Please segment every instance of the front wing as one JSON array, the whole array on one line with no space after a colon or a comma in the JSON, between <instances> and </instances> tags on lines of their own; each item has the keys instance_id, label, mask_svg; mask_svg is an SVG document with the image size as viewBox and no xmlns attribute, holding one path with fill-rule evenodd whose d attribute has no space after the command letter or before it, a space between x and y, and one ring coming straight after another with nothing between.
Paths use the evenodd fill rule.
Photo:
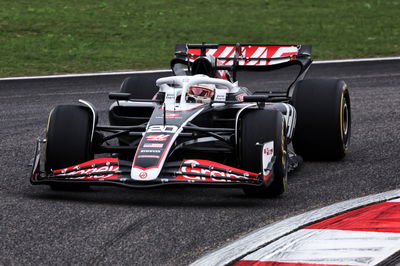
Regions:
<instances>
[{"instance_id":1,"label":"front wing","mask_svg":"<svg viewBox=\"0 0 400 266\"><path fill-rule=\"evenodd\" d=\"M267 185L271 183L273 178L272 171L272 164L269 164L267 168L263 172L259 174L231 167L226 165L211 161L198 159L187 159L180 162L170 162L165 164L159 178L149 181L132 180L130 176L132 162L121 160L117 158L98 158L76 165L63 169L46 171L41 163L41 141L39 140L37 146L32 172L30 180L32 184L76 183L82 183L94 185L116 185L137 188L147 188L156 187L164 185L199 185L235 187ZM144 180L147 177L143 176Z\"/></svg>"}]
</instances>

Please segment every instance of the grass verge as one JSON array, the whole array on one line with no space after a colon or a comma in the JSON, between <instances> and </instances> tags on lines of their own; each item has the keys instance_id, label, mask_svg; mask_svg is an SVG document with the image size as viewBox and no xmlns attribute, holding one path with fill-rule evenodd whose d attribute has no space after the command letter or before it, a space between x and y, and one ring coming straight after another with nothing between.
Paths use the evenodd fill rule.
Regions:
<instances>
[{"instance_id":1,"label":"grass verge","mask_svg":"<svg viewBox=\"0 0 400 266\"><path fill-rule=\"evenodd\" d=\"M308 44L313 45L314 59L322 59L387 56L400 55L400 20L398 13L400 6L400 0L336 0L332 1L316 0L302 0L296 1L280 0L237 0L217 1L205 0L193 1L173 0L169 1L159 0L146 1L140 0L99 1L81 0L26 1L18 0L3 0L0 12L0 76L9 76L62 73L71 73L135 69L167 68L172 57L175 43L190 42L233 43Z\"/></svg>"}]
</instances>

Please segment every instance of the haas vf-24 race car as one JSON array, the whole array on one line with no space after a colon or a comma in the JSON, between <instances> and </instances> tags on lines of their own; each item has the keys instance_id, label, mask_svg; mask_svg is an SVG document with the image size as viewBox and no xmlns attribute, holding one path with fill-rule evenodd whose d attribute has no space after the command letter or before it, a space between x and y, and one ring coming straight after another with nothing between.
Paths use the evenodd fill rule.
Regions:
<instances>
[{"instance_id":1,"label":"haas vf-24 race car","mask_svg":"<svg viewBox=\"0 0 400 266\"><path fill-rule=\"evenodd\" d=\"M147 188L168 185L200 185L230 187L241 187L248 196L270 197L282 194L287 189L287 175L301 163L303 158L307 160L338 160L344 157L349 147L351 124L349 92L345 81L334 79L303 79L311 64L311 47L302 45L279 45L204 44L180 44L176 46L175 56L171 62L173 76L152 79L142 74L125 79L119 92L109 93L109 99L114 100L109 111L110 125L99 125L96 110L89 102L81 100L79 105L59 105L50 112L46 133L38 139L37 148L30 180L32 184L48 184L54 189L69 189L87 187L91 185L117 185L135 188ZM253 91L241 86L237 78L239 71L271 71L298 65L300 70L285 92L270 91Z\"/></svg>"}]
</instances>

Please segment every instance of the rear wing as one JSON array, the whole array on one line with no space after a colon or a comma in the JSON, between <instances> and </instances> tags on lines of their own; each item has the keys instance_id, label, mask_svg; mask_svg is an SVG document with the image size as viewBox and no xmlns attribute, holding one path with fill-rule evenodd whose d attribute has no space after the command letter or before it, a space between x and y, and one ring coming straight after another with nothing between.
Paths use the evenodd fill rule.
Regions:
<instances>
[{"instance_id":1,"label":"rear wing","mask_svg":"<svg viewBox=\"0 0 400 266\"><path fill-rule=\"evenodd\" d=\"M233 76L233 80L235 80L237 70L267 70L279 68L294 64L301 64L301 70L299 76L308 68L311 63L311 46L307 45L283 45L241 44L203 44L176 44L175 57L171 62L171 66L174 71L174 65L178 63L187 65L189 72L191 67L196 60L200 58L206 58L212 65L215 70L223 70L232 71Z\"/></svg>"}]
</instances>

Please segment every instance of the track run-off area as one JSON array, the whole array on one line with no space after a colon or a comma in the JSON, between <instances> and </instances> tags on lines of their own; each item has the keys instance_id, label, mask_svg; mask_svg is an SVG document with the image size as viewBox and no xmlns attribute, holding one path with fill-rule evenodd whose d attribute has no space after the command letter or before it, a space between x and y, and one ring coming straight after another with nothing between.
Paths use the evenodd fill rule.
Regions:
<instances>
[{"instance_id":1,"label":"track run-off area","mask_svg":"<svg viewBox=\"0 0 400 266\"><path fill-rule=\"evenodd\" d=\"M343 201L400 188L399 140L400 136L400 59L392 61L354 62L322 64L312 66L307 78L339 78L345 80L349 86L352 109L352 133L350 151L343 161L335 162L305 162L300 169L289 175L289 191L277 199L261 199L247 198L240 189L227 189L194 187L174 188L169 187L147 190L136 190L114 187L94 187L84 192L66 192L52 191L46 186L33 186L29 184L30 162L33 157L36 139L45 129L49 111L58 104L76 104L80 98L93 102L99 112L101 124L107 124L107 110L112 101L108 100L108 92L118 91L121 81L128 75L118 75L39 79L31 80L0 80L0 140L2 169L0 183L0 264L9 265L44 264L48 265L67 264L187 265L207 253L252 231L272 223L312 210ZM257 79L245 80L247 88L253 85L274 86L259 75Z\"/></svg>"}]
</instances>

